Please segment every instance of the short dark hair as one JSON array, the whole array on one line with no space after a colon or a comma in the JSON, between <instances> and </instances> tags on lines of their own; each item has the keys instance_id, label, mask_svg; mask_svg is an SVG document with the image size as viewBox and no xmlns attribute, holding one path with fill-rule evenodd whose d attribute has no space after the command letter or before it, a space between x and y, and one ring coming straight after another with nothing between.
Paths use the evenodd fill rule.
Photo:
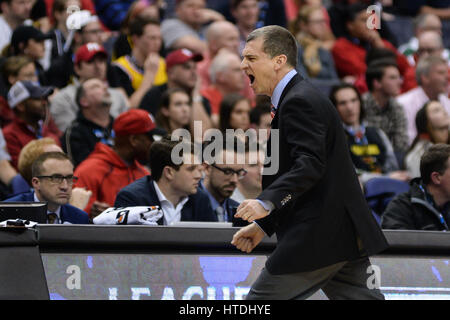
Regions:
<instances>
[{"instance_id":1,"label":"short dark hair","mask_svg":"<svg viewBox=\"0 0 450 320\"><path fill-rule=\"evenodd\" d=\"M333 86L330 91L329 98L335 107L337 108L337 102L336 95L338 91L345 89L352 89L356 94L360 103L360 116L359 118L360 124L363 120L365 115L364 104L363 100L360 93L354 85L347 83L343 82L341 83Z\"/></svg>"},{"instance_id":2,"label":"short dark hair","mask_svg":"<svg viewBox=\"0 0 450 320\"><path fill-rule=\"evenodd\" d=\"M368 87L369 91L373 91L373 81L376 80L380 81L383 77L386 69L388 67L394 67L398 69L398 66L395 60L382 58L384 59L378 59L371 62L367 67L366 73L365 75L367 87Z\"/></svg>"},{"instance_id":3,"label":"short dark hair","mask_svg":"<svg viewBox=\"0 0 450 320\"><path fill-rule=\"evenodd\" d=\"M64 161L66 160L70 162L73 166L73 164L71 160L65 153L61 152L44 152L33 162L32 167L32 177L37 177L43 174L43 163L49 159L52 159Z\"/></svg>"},{"instance_id":4,"label":"short dark hair","mask_svg":"<svg viewBox=\"0 0 450 320\"><path fill-rule=\"evenodd\" d=\"M161 140L153 142L150 149L149 156L149 164L151 172L152 180L159 181L162 176L163 171L166 166L171 167L178 171L182 164L175 164L172 160L172 152L175 147L179 144L183 144L185 148L181 148L181 154L177 154L180 156L184 156L182 155L183 150L190 150L193 155L194 153L194 148L192 143L181 139L173 140L172 139L171 135L165 135Z\"/></svg>"},{"instance_id":5,"label":"short dark hair","mask_svg":"<svg viewBox=\"0 0 450 320\"><path fill-rule=\"evenodd\" d=\"M297 67L298 55L298 51L297 42L295 38L287 29L280 26L275 25L271 25L256 29L249 34L247 38L246 42L249 42L261 37L263 38L263 52L268 55L272 58L282 54L286 55L287 59L287 63L291 66L295 68Z\"/></svg>"},{"instance_id":6,"label":"short dark hair","mask_svg":"<svg viewBox=\"0 0 450 320\"><path fill-rule=\"evenodd\" d=\"M142 18L144 17L138 17L134 19L134 20L130 22L128 31L128 35L131 36L135 35L139 36L139 37L143 35L144 29L146 25L150 24L160 26L160 22L157 20L153 18L148 17Z\"/></svg>"},{"instance_id":7,"label":"short dark hair","mask_svg":"<svg viewBox=\"0 0 450 320\"><path fill-rule=\"evenodd\" d=\"M367 4L356 2L346 7L344 18L344 22L351 22L355 21L356 17L363 11L366 11L367 9Z\"/></svg>"},{"instance_id":8,"label":"short dark hair","mask_svg":"<svg viewBox=\"0 0 450 320\"><path fill-rule=\"evenodd\" d=\"M396 61L397 58L395 52L390 49L386 48L376 48L374 47L367 51L365 59L366 65L368 65L374 61L376 60L383 59L390 59Z\"/></svg>"},{"instance_id":9,"label":"short dark hair","mask_svg":"<svg viewBox=\"0 0 450 320\"><path fill-rule=\"evenodd\" d=\"M442 175L447 168L447 161L450 156L450 145L441 143L432 146L424 153L421 159L420 164L420 168L421 178L424 184L431 184L431 175L433 172L437 172Z\"/></svg>"}]
</instances>

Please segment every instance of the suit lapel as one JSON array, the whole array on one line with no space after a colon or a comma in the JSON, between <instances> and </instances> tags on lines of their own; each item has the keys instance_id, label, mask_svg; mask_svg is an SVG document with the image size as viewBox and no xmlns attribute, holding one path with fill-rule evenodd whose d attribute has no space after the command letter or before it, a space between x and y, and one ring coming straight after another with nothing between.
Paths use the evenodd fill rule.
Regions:
<instances>
[{"instance_id":1,"label":"suit lapel","mask_svg":"<svg viewBox=\"0 0 450 320\"><path fill-rule=\"evenodd\" d=\"M157 195L156 190L153 183L153 180L149 178L147 178L149 190L150 197L152 198L149 204L150 206L155 204L152 203L156 203L157 206L162 210L161 204ZM158 225L163 225L164 223L164 218L162 217L157 221Z\"/></svg>"},{"instance_id":2,"label":"suit lapel","mask_svg":"<svg viewBox=\"0 0 450 320\"><path fill-rule=\"evenodd\" d=\"M291 89L294 85L303 80L303 77L299 74L297 73L288 83L284 89L279 100L276 112L274 117L271 123L271 128L275 129L279 127L278 124L279 112L281 108L282 104L283 101L286 95Z\"/></svg>"}]
</instances>

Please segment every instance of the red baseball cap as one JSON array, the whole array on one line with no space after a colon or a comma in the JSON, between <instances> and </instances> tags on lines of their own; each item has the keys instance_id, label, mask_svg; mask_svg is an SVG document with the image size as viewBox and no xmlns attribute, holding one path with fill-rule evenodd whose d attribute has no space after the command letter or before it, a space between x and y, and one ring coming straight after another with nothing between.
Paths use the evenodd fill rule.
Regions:
<instances>
[{"instance_id":1,"label":"red baseball cap","mask_svg":"<svg viewBox=\"0 0 450 320\"><path fill-rule=\"evenodd\" d=\"M98 54L105 55L103 56L108 57L108 55L106 51L103 46L102 46L97 43L92 42L83 45L77 50L74 63L77 64L81 61L90 61L92 58Z\"/></svg>"},{"instance_id":2,"label":"red baseball cap","mask_svg":"<svg viewBox=\"0 0 450 320\"><path fill-rule=\"evenodd\" d=\"M166 58L166 69L168 70L175 65L180 64L182 64L190 60L192 60L196 62L203 60L203 56L201 54L195 53L187 49L178 49L168 54Z\"/></svg>"},{"instance_id":3,"label":"red baseball cap","mask_svg":"<svg viewBox=\"0 0 450 320\"><path fill-rule=\"evenodd\" d=\"M113 125L113 129L116 136L132 135L137 134L150 133L154 130L156 126L151 114L146 111L142 109L131 109L127 111L120 114L115 120Z\"/></svg>"}]
</instances>

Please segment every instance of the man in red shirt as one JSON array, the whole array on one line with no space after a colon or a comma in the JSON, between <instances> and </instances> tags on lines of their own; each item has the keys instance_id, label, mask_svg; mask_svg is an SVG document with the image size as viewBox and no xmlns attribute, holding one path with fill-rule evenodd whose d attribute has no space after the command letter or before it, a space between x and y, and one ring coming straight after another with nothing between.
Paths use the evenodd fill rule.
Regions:
<instances>
[{"instance_id":1,"label":"man in red shirt","mask_svg":"<svg viewBox=\"0 0 450 320\"><path fill-rule=\"evenodd\" d=\"M53 92L53 88L49 87L44 87L34 82L28 81L17 81L11 88L8 93L8 104L13 109L15 116L13 122L4 127L3 132L7 145L8 152L11 156L11 163L17 170L17 164L20 151L24 146L32 140L47 137L53 138L58 145L60 132L48 126L48 96Z\"/></svg>"},{"instance_id":2,"label":"man in red shirt","mask_svg":"<svg viewBox=\"0 0 450 320\"><path fill-rule=\"evenodd\" d=\"M94 150L76 169L74 175L79 178L75 186L85 188L93 192L88 204L84 210L93 218L105 210L109 207L113 207L117 193L124 187L138 179L144 177L150 173L139 161L148 162L149 150L152 143L156 138L154 135L156 133L155 124L147 111L139 109L132 109L123 113L116 118L113 125L113 129L115 133L114 146L110 147L100 142L97 143Z\"/></svg>"}]
</instances>

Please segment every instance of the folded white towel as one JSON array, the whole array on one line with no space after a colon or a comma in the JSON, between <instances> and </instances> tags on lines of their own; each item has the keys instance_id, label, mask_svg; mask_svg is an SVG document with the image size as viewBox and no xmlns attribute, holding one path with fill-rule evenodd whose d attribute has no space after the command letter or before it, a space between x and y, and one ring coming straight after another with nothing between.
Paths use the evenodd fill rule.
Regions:
<instances>
[{"instance_id":1,"label":"folded white towel","mask_svg":"<svg viewBox=\"0 0 450 320\"><path fill-rule=\"evenodd\" d=\"M164 215L158 206L152 206L148 207L142 206L136 206L134 207L128 207L116 208L112 207L105 210L99 215L93 219L93 224L112 225L157 225L157 221Z\"/></svg>"}]
</instances>

